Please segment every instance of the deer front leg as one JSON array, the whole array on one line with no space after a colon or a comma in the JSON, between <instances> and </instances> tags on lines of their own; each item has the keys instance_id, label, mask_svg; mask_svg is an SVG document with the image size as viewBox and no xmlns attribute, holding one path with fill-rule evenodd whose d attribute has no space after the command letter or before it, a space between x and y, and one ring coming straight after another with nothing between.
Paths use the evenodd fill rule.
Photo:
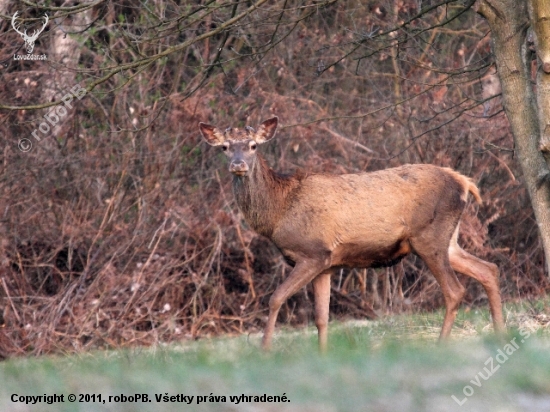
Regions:
<instances>
[{"instance_id":1,"label":"deer front leg","mask_svg":"<svg viewBox=\"0 0 550 412\"><path fill-rule=\"evenodd\" d=\"M328 326L331 283L330 280L331 272L324 272L316 277L312 282L314 295L315 315L315 322L318 332L319 351L322 353L326 352L327 346Z\"/></svg>"},{"instance_id":2,"label":"deer front leg","mask_svg":"<svg viewBox=\"0 0 550 412\"><path fill-rule=\"evenodd\" d=\"M281 306L286 300L310 282L321 272L326 268L325 263L315 260L304 260L297 263L288 277L274 292L270 299L269 306L269 315L262 342L262 346L264 350L270 350L272 338L278 314Z\"/></svg>"}]
</instances>

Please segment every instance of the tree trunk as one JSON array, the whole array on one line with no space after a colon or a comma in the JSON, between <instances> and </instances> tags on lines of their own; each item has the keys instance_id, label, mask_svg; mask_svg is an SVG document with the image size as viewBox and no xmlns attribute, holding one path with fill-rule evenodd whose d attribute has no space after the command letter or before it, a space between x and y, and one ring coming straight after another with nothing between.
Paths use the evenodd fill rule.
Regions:
<instances>
[{"instance_id":1,"label":"tree trunk","mask_svg":"<svg viewBox=\"0 0 550 412\"><path fill-rule=\"evenodd\" d=\"M550 59L550 2L547 0L531 0L529 3L529 15L532 25L538 61L537 80L537 97L540 132L540 150L545 153L547 162L550 162Z\"/></svg>"},{"instance_id":2,"label":"tree trunk","mask_svg":"<svg viewBox=\"0 0 550 412\"><path fill-rule=\"evenodd\" d=\"M92 8L61 20L57 24L56 30L53 31L51 45L52 52L48 58L51 62L49 70L48 79L43 86L42 91L42 101L53 101L60 100L69 90L77 85L76 75L83 45L89 36L89 31L81 32L86 27L90 25L92 21ZM62 131L63 127L71 122L72 117L74 116L70 115L64 118L52 128L52 135L68 137L66 135L67 131ZM72 3L66 0L61 7L69 7ZM74 35L67 34L67 32L72 33L78 33L78 42ZM50 107L43 112L48 113L52 110ZM51 140L45 139L44 145Z\"/></svg>"},{"instance_id":3,"label":"tree trunk","mask_svg":"<svg viewBox=\"0 0 550 412\"><path fill-rule=\"evenodd\" d=\"M548 178L550 171L541 150L541 125L550 124L550 111L545 109L546 103L537 99L533 88L531 70L531 52L527 43L527 34L530 23L527 2L512 0L480 0L477 4L477 11L487 19L491 29L494 53L502 88L504 108L510 123L514 138L516 151L535 214L545 254L547 270L550 275L550 183ZM542 84L537 89L539 99L548 99ZM531 0L532 3L543 4L548 0ZM542 10L544 7L532 7L533 11ZM548 39L539 37L539 42L544 42ZM548 74L537 76L537 81Z\"/></svg>"}]
</instances>

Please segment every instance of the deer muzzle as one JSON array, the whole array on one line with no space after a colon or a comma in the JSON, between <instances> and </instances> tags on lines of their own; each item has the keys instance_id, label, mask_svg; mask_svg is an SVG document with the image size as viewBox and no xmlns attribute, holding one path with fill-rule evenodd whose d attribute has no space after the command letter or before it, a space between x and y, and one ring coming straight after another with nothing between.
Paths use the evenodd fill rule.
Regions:
<instances>
[{"instance_id":1,"label":"deer muzzle","mask_svg":"<svg viewBox=\"0 0 550 412\"><path fill-rule=\"evenodd\" d=\"M245 161L241 160L236 160L232 162L231 162L229 167L229 171L235 175L240 176L244 176L248 173L249 169L248 165Z\"/></svg>"}]
</instances>

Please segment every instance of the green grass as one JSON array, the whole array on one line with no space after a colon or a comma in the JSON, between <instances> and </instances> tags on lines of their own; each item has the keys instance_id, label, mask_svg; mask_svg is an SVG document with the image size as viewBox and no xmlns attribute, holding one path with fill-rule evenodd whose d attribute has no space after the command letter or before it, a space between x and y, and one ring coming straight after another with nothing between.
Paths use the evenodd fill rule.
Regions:
<instances>
[{"instance_id":1,"label":"green grass","mask_svg":"<svg viewBox=\"0 0 550 412\"><path fill-rule=\"evenodd\" d=\"M459 313L451 341L438 345L437 338L442 319L441 313L393 316L374 322L331 323L329 333L329 352L324 356L318 354L315 329L278 330L273 352L265 354L258 349L261 334L206 340L152 348L87 353L80 355L16 359L0 363L0 411L170 411L175 410L264 411L481 411L550 411L550 333L544 317L548 305L537 306L521 303L507 306L506 315L511 328L510 335L500 340L492 335L487 311L477 309ZM12 394L23 395L64 394L65 403L28 405L11 402ZM261 402L231 403L230 395L286 395L288 403ZM151 403L109 402L109 396L147 394ZM67 395L100 394L105 403L67 402ZM155 395L194 396L192 404L156 401ZM514 350L501 365L494 356L506 348ZM479 374L488 375L490 358L498 369L485 381ZM226 402L208 403L209 394L226 397ZM451 398L452 394L460 401L467 400L461 407ZM204 396L206 401L197 405L197 396Z\"/></svg>"}]
</instances>

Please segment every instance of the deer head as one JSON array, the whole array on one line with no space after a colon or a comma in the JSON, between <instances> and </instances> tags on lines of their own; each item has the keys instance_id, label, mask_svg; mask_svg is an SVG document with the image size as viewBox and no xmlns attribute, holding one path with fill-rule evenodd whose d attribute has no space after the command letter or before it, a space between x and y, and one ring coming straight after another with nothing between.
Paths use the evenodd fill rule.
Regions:
<instances>
[{"instance_id":1,"label":"deer head","mask_svg":"<svg viewBox=\"0 0 550 412\"><path fill-rule=\"evenodd\" d=\"M270 140L274 137L278 123L278 117L274 117L263 122L259 127L257 131L249 126L242 128L228 128L223 132L216 127L203 123L199 123L199 127L202 135L205 141L212 146L222 146L223 150L230 160L229 171L237 176L246 176L251 169L255 162L257 145L264 143Z\"/></svg>"},{"instance_id":2,"label":"deer head","mask_svg":"<svg viewBox=\"0 0 550 412\"><path fill-rule=\"evenodd\" d=\"M25 42L27 53L31 54L33 51L35 43L39 35L45 28L49 20L48 16L45 13L44 18L44 24L40 30L35 30L31 36L27 35L27 31L25 28L24 32L21 32L15 22L18 15L18 11L13 15L11 23L15 31L22 37Z\"/></svg>"}]
</instances>

